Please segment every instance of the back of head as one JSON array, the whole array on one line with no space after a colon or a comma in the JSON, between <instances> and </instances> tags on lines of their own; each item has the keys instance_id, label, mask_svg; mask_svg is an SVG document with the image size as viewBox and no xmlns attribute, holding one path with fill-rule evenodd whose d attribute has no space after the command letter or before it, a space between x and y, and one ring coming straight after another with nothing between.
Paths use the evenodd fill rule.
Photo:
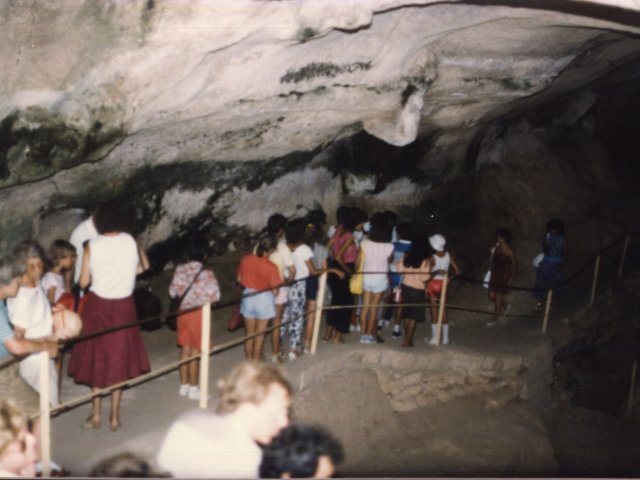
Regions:
<instances>
[{"instance_id":1,"label":"back of head","mask_svg":"<svg viewBox=\"0 0 640 480\"><path fill-rule=\"evenodd\" d=\"M145 460L132 453L122 453L104 459L94 466L90 473L90 477L118 478L168 478L169 474L164 472L160 472L156 470Z\"/></svg>"},{"instance_id":2,"label":"back of head","mask_svg":"<svg viewBox=\"0 0 640 480\"><path fill-rule=\"evenodd\" d=\"M268 396L270 386L275 383L281 385L290 395L292 390L288 381L277 367L268 364L257 362L244 362L237 366L217 383L219 397L216 412L222 414L232 413L243 403L247 402L259 404Z\"/></svg>"},{"instance_id":3,"label":"back of head","mask_svg":"<svg viewBox=\"0 0 640 480\"><path fill-rule=\"evenodd\" d=\"M504 239L505 243L509 245L511 245L512 239L512 233L509 229L505 228L500 228L496 230L496 237L500 237L500 238Z\"/></svg>"},{"instance_id":4,"label":"back of head","mask_svg":"<svg viewBox=\"0 0 640 480\"><path fill-rule=\"evenodd\" d=\"M558 235L564 235L564 231L565 231L564 225L562 221L558 219L552 219L547 222L546 227L547 232L551 233L551 232L555 230L556 231Z\"/></svg>"},{"instance_id":5,"label":"back of head","mask_svg":"<svg viewBox=\"0 0 640 480\"><path fill-rule=\"evenodd\" d=\"M307 222L321 227L327 223L327 215L323 210L319 209L315 209L308 212L305 218Z\"/></svg>"},{"instance_id":6,"label":"back of head","mask_svg":"<svg viewBox=\"0 0 640 480\"><path fill-rule=\"evenodd\" d=\"M208 250L209 246L206 237L203 235L195 235L190 238L187 247L186 256L187 254L187 259L191 261L204 262L208 255Z\"/></svg>"},{"instance_id":7,"label":"back of head","mask_svg":"<svg viewBox=\"0 0 640 480\"><path fill-rule=\"evenodd\" d=\"M344 455L341 443L327 431L319 427L300 425L290 425L282 430L263 450L263 457L259 472L261 478L281 478L285 475L292 478L306 478L317 477L320 457L325 456L331 459L333 464L341 463Z\"/></svg>"},{"instance_id":8,"label":"back of head","mask_svg":"<svg viewBox=\"0 0 640 480\"><path fill-rule=\"evenodd\" d=\"M269 252L273 250L276 246L276 240L272 235L268 234L262 234L258 239L256 245L256 255L262 257Z\"/></svg>"},{"instance_id":9,"label":"back of head","mask_svg":"<svg viewBox=\"0 0 640 480\"><path fill-rule=\"evenodd\" d=\"M121 232L130 232L130 222L129 211L121 204L114 200L110 200L99 205L95 210L93 216L93 222L99 234L103 234Z\"/></svg>"},{"instance_id":10,"label":"back of head","mask_svg":"<svg viewBox=\"0 0 640 480\"><path fill-rule=\"evenodd\" d=\"M370 222L371 226L369 234L369 239L374 242L382 242L387 243L391 241L392 235L392 227L386 214L382 212L376 212L371 217Z\"/></svg>"},{"instance_id":11,"label":"back of head","mask_svg":"<svg viewBox=\"0 0 640 480\"><path fill-rule=\"evenodd\" d=\"M284 229L285 225L286 225L287 221L285 216L279 213L275 213L270 216L267 221L267 232L273 235L277 234L280 230Z\"/></svg>"},{"instance_id":12,"label":"back of head","mask_svg":"<svg viewBox=\"0 0 640 480\"><path fill-rule=\"evenodd\" d=\"M343 224L344 229L348 231L353 232L358 225L363 223L367 221L367 214L361 209L357 207L351 207L348 211L345 217Z\"/></svg>"},{"instance_id":13,"label":"back of head","mask_svg":"<svg viewBox=\"0 0 640 480\"><path fill-rule=\"evenodd\" d=\"M336 210L336 220L337 224L341 224L344 223L345 219L348 214L350 207L349 207L342 205Z\"/></svg>"},{"instance_id":14,"label":"back of head","mask_svg":"<svg viewBox=\"0 0 640 480\"><path fill-rule=\"evenodd\" d=\"M307 221L303 218L298 218L290 221L286 224L285 229L285 239L288 244L299 244L304 242L307 225Z\"/></svg>"},{"instance_id":15,"label":"back of head","mask_svg":"<svg viewBox=\"0 0 640 480\"><path fill-rule=\"evenodd\" d=\"M427 238L422 236L418 236L413 239L410 250L406 254L403 262L405 267L412 268L419 268L425 260L432 256L434 252L429 243Z\"/></svg>"}]
</instances>

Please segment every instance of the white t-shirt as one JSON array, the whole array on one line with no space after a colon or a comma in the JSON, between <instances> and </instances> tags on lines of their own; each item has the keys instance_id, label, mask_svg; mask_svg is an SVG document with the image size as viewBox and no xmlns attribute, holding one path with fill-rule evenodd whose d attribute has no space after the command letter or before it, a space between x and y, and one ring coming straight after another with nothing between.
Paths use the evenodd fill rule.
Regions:
<instances>
[{"instance_id":1,"label":"white t-shirt","mask_svg":"<svg viewBox=\"0 0 640 480\"><path fill-rule=\"evenodd\" d=\"M192 411L183 415L174 422L167 433L160 448L157 459L157 464L177 478L257 478L259 466L262 458L262 451L249 435L235 414L215 415L202 411Z\"/></svg>"},{"instance_id":2,"label":"white t-shirt","mask_svg":"<svg viewBox=\"0 0 640 480\"><path fill-rule=\"evenodd\" d=\"M302 279L308 277L310 273L308 268L306 264L306 261L313 258L313 252L309 246L305 244L300 244L292 253L292 257L295 269L295 280Z\"/></svg>"},{"instance_id":3,"label":"white t-shirt","mask_svg":"<svg viewBox=\"0 0 640 480\"><path fill-rule=\"evenodd\" d=\"M46 294L51 287L55 288L54 297L54 304L58 301L60 297L65 291L64 279L61 274L52 271L45 273L41 281L41 284Z\"/></svg>"},{"instance_id":4,"label":"white t-shirt","mask_svg":"<svg viewBox=\"0 0 640 480\"><path fill-rule=\"evenodd\" d=\"M25 329L25 338L34 339L47 336L52 334L53 324L51 310L51 306L41 285L40 284L35 287L20 287L16 297L7 299L7 306L11 323L15 326Z\"/></svg>"},{"instance_id":5,"label":"white t-shirt","mask_svg":"<svg viewBox=\"0 0 640 480\"><path fill-rule=\"evenodd\" d=\"M364 255L364 259L363 272L376 272L376 273L368 275L371 279L377 279L387 275L389 268L389 258L393 252L394 248L393 243L381 242L374 242L366 238L362 243L361 247Z\"/></svg>"},{"instance_id":6,"label":"white t-shirt","mask_svg":"<svg viewBox=\"0 0 640 480\"><path fill-rule=\"evenodd\" d=\"M274 252L269 255L269 260L277 266L282 278L284 279L287 268L293 266L294 264L292 257L292 253L287 244L285 239L281 238L278 242L276 248Z\"/></svg>"},{"instance_id":7,"label":"white t-shirt","mask_svg":"<svg viewBox=\"0 0 640 480\"><path fill-rule=\"evenodd\" d=\"M100 235L96 238L89 241L90 257L89 262L91 277L91 291L104 299L118 299L127 297L132 294L135 286L136 272L139 262L138 250L134 239L128 233L120 233L114 236Z\"/></svg>"},{"instance_id":8,"label":"white t-shirt","mask_svg":"<svg viewBox=\"0 0 640 480\"><path fill-rule=\"evenodd\" d=\"M69 242L75 247L78 258L82 258L84 248L83 247L83 243L88 240L95 239L98 235L98 233L93 222L92 216L83 221L75 228L70 237ZM74 281L77 285L81 272L81 262L75 262Z\"/></svg>"}]
</instances>

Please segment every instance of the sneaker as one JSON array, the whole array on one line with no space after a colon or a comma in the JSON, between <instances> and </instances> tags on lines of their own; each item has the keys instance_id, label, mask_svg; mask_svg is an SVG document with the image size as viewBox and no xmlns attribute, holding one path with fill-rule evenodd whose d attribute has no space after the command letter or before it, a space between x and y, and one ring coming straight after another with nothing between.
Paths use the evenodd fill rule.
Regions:
<instances>
[{"instance_id":1,"label":"sneaker","mask_svg":"<svg viewBox=\"0 0 640 480\"><path fill-rule=\"evenodd\" d=\"M375 344L376 342L375 337L374 337L370 335L361 335L359 341L359 343L368 344Z\"/></svg>"},{"instance_id":2,"label":"sneaker","mask_svg":"<svg viewBox=\"0 0 640 480\"><path fill-rule=\"evenodd\" d=\"M187 396L188 392L189 394L189 389L190 385L188 384L181 384L179 390L179 395L182 396Z\"/></svg>"},{"instance_id":3,"label":"sneaker","mask_svg":"<svg viewBox=\"0 0 640 480\"><path fill-rule=\"evenodd\" d=\"M386 329L390 327L391 323L392 322L388 319L384 319L382 323L383 328Z\"/></svg>"},{"instance_id":4,"label":"sneaker","mask_svg":"<svg viewBox=\"0 0 640 480\"><path fill-rule=\"evenodd\" d=\"M290 351L288 355L288 359L289 361L293 361L297 359L298 358L298 354L294 353L296 352Z\"/></svg>"},{"instance_id":5,"label":"sneaker","mask_svg":"<svg viewBox=\"0 0 640 480\"><path fill-rule=\"evenodd\" d=\"M400 325L394 325L392 332L392 337L397 338L401 337L402 335L400 327Z\"/></svg>"},{"instance_id":6,"label":"sneaker","mask_svg":"<svg viewBox=\"0 0 640 480\"><path fill-rule=\"evenodd\" d=\"M435 337L430 339L427 337L424 338L424 339L426 343L433 346L437 345L437 343Z\"/></svg>"},{"instance_id":7,"label":"sneaker","mask_svg":"<svg viewBox=\"0 0 640 480\"><path fill-rule=\"evenodd\" d=\"M200 398L200 390L199 386L190 386L188 390L188 398L194 400L199 400Z\"/></svg>"},{"instance_id":8,"label":"sneaker","mask_svg":"<svg viewBox=\"0 0 640 480\"><path fill-rule=\"evenodd\" d=\"M444 339L441 344L444 345L450 345L452 342L451 343L449 339Z\"/></svg>"}]
</instances>

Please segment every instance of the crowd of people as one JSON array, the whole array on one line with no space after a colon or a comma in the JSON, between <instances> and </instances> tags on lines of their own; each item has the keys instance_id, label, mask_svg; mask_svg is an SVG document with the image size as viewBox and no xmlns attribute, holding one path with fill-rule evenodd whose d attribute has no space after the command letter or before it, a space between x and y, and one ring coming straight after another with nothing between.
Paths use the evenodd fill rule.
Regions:
<instances>
[{"instance_id":1,"label":"crowd of people","mask_svg":"<svg viewBox=\"0 0 640 480\"><path fill-rule=\"evenodd\" d=\"M274 368L262 363L268 327L272 325L270 362L279 363L310 352L320 274L327 272L331 304L346 307L328 310L323 341L341 344L348 332L357 332L360 344L384 343L379 330L392 326L392 338L403 338L402 347L412 347L418 324L425 323L430 312L431 332L425 339L430 344L450 344L450 332L445 310L441 339L437 339L438 303L445 284L461 273L443 234L424 235L390 211L374 212L370 217L358 207L340 207L336 213L337 224L329 227L325 212L316 209L299 218L289 219L278 213L270 216L253 249L242 258L237 271L237 283L242 289L240 309L248 337L243 348L248 363L220 385L221 403L216 417L205 418L194 412L176 422L166 439L158 464L173 474L198 476L193 459L197 452L183 451L184 466L178 464L180 444L173 436L193 435L205 450L215 448L207 443L207 431L228 431L233 451L245 456L243 475L294 476L294 463L307 460L295 458L298 443L325 445L333 465L343 457L330 435L318 428L295 425L260 412L264 409L285 413L290 403L291 389ZM123 206L111 201L98 206L74 231L68 241L60 238L51 243L48 255L36 241L23 241L14 248L11 256L0 259L0 362L18 355L21 361L0 368L0 408L2 415L0 454L0 473L29 474L32 466L9 469L3 459L17 441L23 455L39 457L39 423L36 419L27 433L23 417L37 412L41 370L35 352L46 351L50 355L51 406L60 405L61 356L70 351L69 376L96 392L136 377L151 369L140 330L135 324L137 318L133 295L137 275L151 267L145 249L130 235ZM202 335L199 305L218 302L222 296L215 273L207 264L209 246L205 236L190 237L183 260L177 264L168 292L179 303L176 339L182 361L200 352ZM491 248L487 278L488 297L496 305L489 326L511 308L505 298L518 269L510 230L501 227ZM538 309L546 291L559 283L568 249L561 220L549 220L540 258L536 260L537 274L534 294ZM200 398L198 361L182 363L179 369L179 395L194 399ZM112 389L108 426L113 432L121 427L120 409L122 388ZM95 395L84 428L97 429L102 426L101 396ZM325 454L316 455L322 460L312 468L327 468ZM63 342L81 335L70 350ZM232 453L221 451L221 465ZM261 417L271 418L271 426L262 425ZM33 433L33 451L25 446ZM247 398L239 397L245 389L253 391ZM64 469L54 463L54 468L64 475ZM286 466L279 465L290 451Z\"/></svg>"}]
</instances>

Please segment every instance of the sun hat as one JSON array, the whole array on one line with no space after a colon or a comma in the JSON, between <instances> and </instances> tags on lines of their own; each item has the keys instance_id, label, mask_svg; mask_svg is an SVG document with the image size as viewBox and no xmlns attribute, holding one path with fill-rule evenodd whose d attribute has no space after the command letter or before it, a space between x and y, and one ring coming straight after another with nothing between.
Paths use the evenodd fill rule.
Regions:
<instances>
[{"instance_id":1,"label":"sun hat","mask_svg":"<svg viewBox=\"0 0 640 480\"><path fill-rule=\"evenodd\" d=\"M443 236L439 234L436 234L429 237L429 242L432 248L438 252L440 252L444 251L444 248L446 244L446 240Z\"/></svg>"}]
</instances>

